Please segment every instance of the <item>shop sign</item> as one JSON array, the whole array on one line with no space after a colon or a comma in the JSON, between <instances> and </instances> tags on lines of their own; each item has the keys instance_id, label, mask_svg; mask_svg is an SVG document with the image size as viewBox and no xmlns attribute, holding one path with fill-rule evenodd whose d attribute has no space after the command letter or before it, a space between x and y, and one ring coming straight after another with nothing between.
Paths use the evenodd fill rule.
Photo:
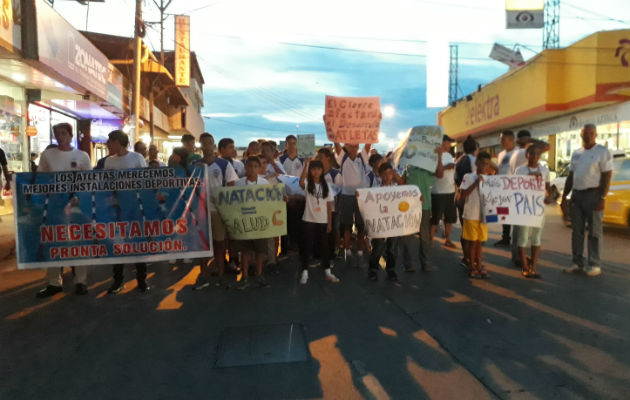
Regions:
<instances>
[{"instance_id":1,"label":"shop sign","mask_svg":"<svg viewBox=\"0 0 630 400\"><path fill-rule=\"evenodd\" d=\"M25 132L27 136L32 137L37 135L38 131L36 127L32 125L30 125L26 127Z\"/></svg>"},{"instance_id":2,"label":"shop sign","mask_svg":"<svg viewBox=\"0 0 630 400\"><path fill-rule=\"evenodd\" d=\"M108 58L102 53L87 39L76 30L51 7L43 0L37 0L37 18L39 61L80 85L103 100L108 99Z\"/></svg>"},{"instance_id":3,"label":"shop sign","mask_svg":"<svg viewBox=\"0 0 630 400\"><path fill-rule=\"evenodd\" d=\"M5 48L12 52L16 49L21 49L21 28L20 24L15 22L15 16L19 16L21 14L20 9L21 0L0 0L0 46Z\"/></svg>"},{"instance_id":4,"label":"shop sign","mask_svg":"<svg viewBox=\"0 0 630 400\"><path fill-rule=\"evenodd\" d=\"M108 67L107 102L120 110L123 110L123 77L121 72L115 67L110 63L108 63Z\"/></svg>"},{"instance_id":5,"label":"shop sign","mask_svg":"<svg viewBox=\"0 0 630 400\"><path fill-rule=\"evenodd\" d=\"M500 116L500 95L496 94L488 96L479 95L474 96L472 101L465 103L466 111L466 125L471 126L487 123Z\"/></svg>"},{"instance_id":6,"label":"shop sign","mask_svg":"<svg viewBox=\"0 0 630 400\"><path fill-rule=\"evenodd\" d=\"M176 86L185 87L190 86L190 17L183 15L175 15L175 82Z\"/></svg>"},{"instance_id":7,"label":"shop sign","mask_svg":"<svg viewBox=\"0 0 630 400\"><path fill-rule=\"evenodd\" d=\"M506 0L506 27L509 29L536 29L544 27L544 0Z\"/></svg>"}]
</instances>

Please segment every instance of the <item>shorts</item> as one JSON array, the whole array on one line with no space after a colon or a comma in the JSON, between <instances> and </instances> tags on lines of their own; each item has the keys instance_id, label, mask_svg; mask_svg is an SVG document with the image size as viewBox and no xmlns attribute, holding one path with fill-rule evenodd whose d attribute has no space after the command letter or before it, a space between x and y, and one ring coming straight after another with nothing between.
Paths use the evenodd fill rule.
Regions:
<instances>
[{"instance_id":1,"label":"shorts","mask_svg":"<svg viewBox=\"0 0 630 400\"><path fill-rule=\"evenodd\" d=\"M542 235L544 223L544 219L541 227L521 226L518 227L518 233L517 246L524 248L529 247L529 243L531 242L531 246L539 247L541 244ZM531 235L531 240L529 239Z\"/></svg>"},{"instance_id":2,"label":"shorts","mask_svg":"<svg viewBox=\"0 0 630 400\"><path fill-rule=\"evenodd\" d=\"M257 254L267 255L268 243L269 239L264 239L235 240L233 241L235 249L240 252L254 251Z\"/></svg>"},{"instance_id":3,"label":"shorts","mask_svg":"<svg viewBox=\"0 0 630 400\"><path fill-rule=\"evenodd\" d=\"M359 232L364 230L364 223L358 207L358 203L357 199L355 195L343 195L343 194L339 196L339 204L340 222L342 229L346 231L352 229L352 225L354 224Z\"/></svg>"},{"instance_id":4,"label":"shorts","mask_svg":"<svg viewBox=\"0 0 630 400\"><path fill-rule=\"evenodd\" d=\"M212 240L218 242L224 241L227 237L227 230L221 218L219 213L216 211L210 211L211 220Z\"/></svg>"},{"instance_id":5,"label":"shorts","mask_svg":"<svg viewBox=\"0 0 630 400\"><path fill-rule=\"evenodd\" d=\"M432 206L431 225L438 225L439 221L443 218L445 223L452 224L457 221L457 210L455 204L454 197L454 193L449 193L445 194L432 194Z\"/></svg>"},{"instance_id":6,"label":"shorts","mask_svg":"<svg viewBox=\"0 0 630 400\"><path fill-rule=\"evenodd\" d=\"M462 234L462 238L467 241L484 242L487 240L487 225L477 220L470 220L464 219Z\"/></svg>"}]
</instances>

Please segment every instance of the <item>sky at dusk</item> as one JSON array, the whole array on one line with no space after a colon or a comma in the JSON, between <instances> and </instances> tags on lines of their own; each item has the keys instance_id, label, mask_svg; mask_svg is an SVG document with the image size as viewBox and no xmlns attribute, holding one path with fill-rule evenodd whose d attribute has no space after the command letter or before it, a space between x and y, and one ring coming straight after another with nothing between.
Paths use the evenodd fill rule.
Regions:
<instances>
[{"instance_id":1,"label":"sky at dusk","mask_svg":"<svg viewBox=\"0 0 630 400\"><path fill-rule=\"evenodd\" d=\"M393 148L408 129L418 125L435 125L438 108L426 108L426 64L437 54L433 49L440 49L447 55L449 43L459 45L459 98L507 72L508 67L487 57L495 41L512 49L517 43L526 60L542 50L542 30L509 30L505 28L505 0L499 0L396 0L380 1L358 0L321 0L316 2L297 0L173 0L167 13L191 15L191 49L196 52L205 81L203 111L206 129L218 138L233 137L241 147L251 140L263 137L280 140L289 134L315 133L318 146L327 142L323 121L325 95L346 96L380 96L382 108L388 106L394 113L382 121L379 147L384 150ZM630 28L630 3L626 0L603 0L596 3L587 0L561 1L560 46L566 46L594 31ZM107 0L104 4L94 3L88 8L75 2L56 0L54 8L78 29L86 30L124 36L132 36L135 0ZM152 24L145 39L149 47L159 52L159 29ZM173 16L165 23L165 49L173 49ZM152 1L145 1L144 20L158 21L157 8Z\"/></svg>"}]
</instances>

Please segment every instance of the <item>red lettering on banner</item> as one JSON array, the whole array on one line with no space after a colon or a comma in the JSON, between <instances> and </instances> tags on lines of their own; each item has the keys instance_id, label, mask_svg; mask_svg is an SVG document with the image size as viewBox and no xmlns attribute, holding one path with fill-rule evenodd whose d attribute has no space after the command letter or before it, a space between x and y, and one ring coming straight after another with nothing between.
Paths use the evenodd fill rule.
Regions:
<instances>
[{"instance_id":1,"label":"red lettering on banner","mask_svg":"<svg viewBox=\"0 0 630 400\"><path fill-rule=\"evenodd\" d=\"M162 231L163 235L172 235L174 231L174 221L169 219L167 219L162 221L161 225L162 227Z\"/></svg>"},{"instance_id":2,"label":"red lettering on banner","mask_svg":"<svg viewBox=\"0 0 630 400\"><path fill-rule=\"evenodd\" d=\"M159 221L155 220L153 221L145 221L144 224L145 235L151 237L160 235L160 228Z\"/></svg>"},{"instance_id":3,"label":"red lettering on banner","mask_svg":"<svg viewBox=\"0 0 630 400\"><path fill-rule=\"evenodd\" d=\"M142 236L142 233L140 225L138 222L135 221L131 223L131 226L129 236L131 238Z\"/></svg>"},{"instance_id":4,"label":"red lettering on banner","mask_svg":"<svg viewBox=\"0 0 630 400\"><path fill-rule=\"evenodd\" d=\"M126 229L128 225L128 222L124 222L124 221L122 222L117 222L116 224L120 232L120 236L121 238L125 238L127 236L127 232Z\"/></svg>"},{"instance_id":5,"label":"red lettering on banner","mask_svg":"<svg viewBox=\"0 0 630 400\"><path fill-rule=\"evenodd\" d=\"M187 225L187 220L183 218L181 218L177 220L177 229L176 233L180 235L183 235L187 233L188 232Z\"/></svg>"},{"instance_id":6,"label":"red lettering on banner","mask_svg":"<svg viewBox=\"0 0 630 400\"><path fill-rule=\"evenodd\" d=\"M66 241L67 239L66 232L67 234L67 227L64 225L56 225L55 228L56 237L56 241Z\"/></svg>"},{"instance_id":7,"label":"red lettering on banner","mask_svg":"<svg viewBox=\"0 0 630 400\"><path fill-rule=\"evenodd\" d=\"M42 243L52 242L54 239L53 228L50 226L41 226L40 229L40 239Z\"/></svg>"},{"instance_id":8,"label":"red lettering on banner","mask_svg":"<svg viewBox=\"0 0 630 400\"><path fill-rule=\"evenodd\" d=\"M81 226L76 224L73 224L68 226L69 238L70 241L77 241L81 239Z\"/></svg>"}]
</instances>

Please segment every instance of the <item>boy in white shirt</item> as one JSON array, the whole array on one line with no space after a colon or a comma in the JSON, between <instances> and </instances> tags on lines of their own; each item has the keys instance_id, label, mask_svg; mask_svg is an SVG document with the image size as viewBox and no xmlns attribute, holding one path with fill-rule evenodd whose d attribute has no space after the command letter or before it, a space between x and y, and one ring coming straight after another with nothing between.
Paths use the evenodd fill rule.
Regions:
<instances>
[{"instance_id":1,"label":"boy in white shirt","mask_svg":"<svg viewBox=\"0 0 630 400\"><path fill-rule=\"evenodd\" d=\"M260 287L266 288L271 286L267 282L262 273L263 269L263 258L267 252L267 245L268 239L253 239L249 240L234 240L234 247L241 253L241 268L243 276L241 280L235 288L243 290L251 286L248 278L249 272L250 252L255 251L256 271L256 284ZM246 172L246 176L236 181L236 186L260 185L269 183L266 179L259 176L260 162L258 156L249 156L245 164Z\"/></svg>"},{"instance_id":2,"label":"boy in white shirt","mask_svg":"<svg viewBox=\"0 0 630 400\"><path fill-rule=\"evenodd\" d=\"M527 278L540 278L541 276L537 273L536 268L539 254L544 223L544 218L541 227L520 226L518 230L518 250L522 267L522 275ZM515 175L531 175L536 176L543 180L545 184L546 195L544 201L545 205L553 202L549 196L550 184L550 174L548 169L540 164L539 161L542 151L540 147L533 145L526 149L527 164L519 167L515 171ZM526 257L526 248L531 237L531 260Z\"/></svg>"},{"instance_id":3,"label":"boy in white shirt","mask_svg":"<svg viewBox=\"0 0 630 400\"><path fill-rule=\"evenodd\" d=\"M66 123L61 123L53 126L53 132L58 144L56 147L47 148L42 154L40 158L40 164L38 168L38 172L50 172L65 171L88 170L92 169L89 157L86 153L71 146L72 136L72 128L70 124ZM47 286L43 289L37 292L37 297L42 298L49 297L57 293L62 291L62 268L47 268L46 275ZM88 293L87 284L87 266L76 266L74 279L75 287L75 294L84 295Z\"/></svg>"},{"instance_id":4,"label":"boy in white shirt","mask_svg":"<svg viewBox=\"0 0 630 400\"><path fill-rule=\"evenodd\" d=\"M477 172L468 173L463 177L459 193L465 200L463 215L462 237L465 241L464 252L464 259L468 267L470 278L487 278L487 273L482 264L482 245L487 239L487 225L482 221L480 196L478 187L483 180L483 175L487 175L492 172L491 161L491 157L488 152L483 151L478 153L475 163Z\"/></svg>"}]
</instances>

